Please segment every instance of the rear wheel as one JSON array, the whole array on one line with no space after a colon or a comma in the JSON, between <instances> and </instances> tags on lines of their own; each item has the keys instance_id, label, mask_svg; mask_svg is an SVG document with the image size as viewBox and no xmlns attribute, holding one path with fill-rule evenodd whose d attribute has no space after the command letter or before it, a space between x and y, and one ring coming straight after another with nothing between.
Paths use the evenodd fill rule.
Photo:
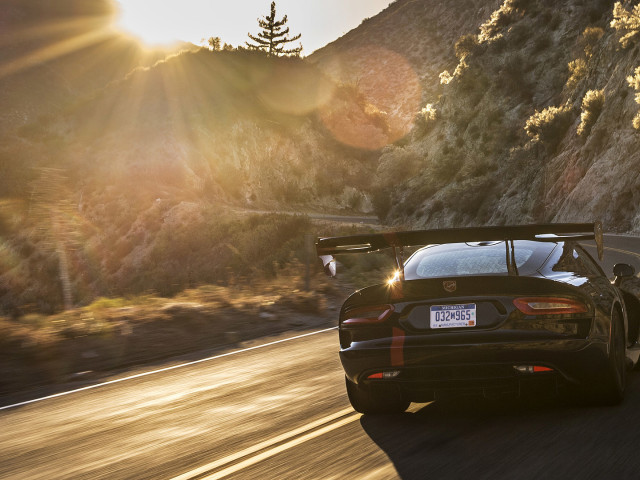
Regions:
<instances>
[{"instance_id":1,"label":"rear wheel","mask_svg":"<svg viewBox=\"0 0 640 480\"><path fill-rule=\"evenodd\" d=\"M611 319L611 332L609 344L609 359L607 371L601 383L594 388L592 398L596 403L604 405L615 405L620 403L623 399L626 386L626 369L627 369L624 325L620 313L615 309Z\"/></svg>"},{"instance_id":2,"label":"rear wheel","mask_svg":"<svg viewBox=\"0 0 640 480\"><path fill-rule=\"evenodd\" d=\"M401 413L405 411L411 402L406 400L397 388L384 388L386 386L379 386L383 388L372 388L371 386L360 386L352 382L345 377L347 393L350 402L353 408L358 412L365 414L382 414Z\"/></svg>"}]
</instances>

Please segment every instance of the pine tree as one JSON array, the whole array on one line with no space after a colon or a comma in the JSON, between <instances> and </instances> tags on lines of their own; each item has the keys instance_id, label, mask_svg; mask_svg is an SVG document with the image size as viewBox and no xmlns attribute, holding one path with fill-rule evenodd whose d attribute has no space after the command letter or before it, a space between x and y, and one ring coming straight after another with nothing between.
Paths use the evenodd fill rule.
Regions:
<instances>
[{"instance_id":1,"label":"pine tree","mask_svg":"<svg viewBox=\"0 0 640 480\"><path fill-rule=\"evenodd\" d=\"M290 49L285 49L285 44L298 40L301 36L301 34L289 37L289 27L283 28L288 21L287 14L280 20L276 22L276 9L275 0L271 4L271 12L269 16L258 19L258 24L262 31L255 36L248 32L248 37L256 43L245 42L249 49L263 51L269 56L283 56L287 55L298 56L302 50L302 44L298 47Z\"/></svg>"}]
</instances>

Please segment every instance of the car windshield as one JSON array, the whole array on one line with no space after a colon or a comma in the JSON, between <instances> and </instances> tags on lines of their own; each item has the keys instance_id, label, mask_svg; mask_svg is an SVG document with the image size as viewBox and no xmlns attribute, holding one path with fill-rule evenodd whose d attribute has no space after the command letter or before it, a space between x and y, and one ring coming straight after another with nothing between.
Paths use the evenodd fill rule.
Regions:
<instances>
[{"instance_id":1,"label":"car windshield","mask_svg":"<svg viewBox=\"0 0 640 480\"><path fill-rule=\"evenodd\" d=\"M479 243L462 243L430 246L417 251L407 262L405 266L405 278L409 280L414 279L472 275L508 275L508 269L505 242L481 242ZM555 244L529 241L516 241L513 252L516 266L521 274L530 274L541 264L540 257L543 261L555 246Z\"/></svg>"}]
</instances>

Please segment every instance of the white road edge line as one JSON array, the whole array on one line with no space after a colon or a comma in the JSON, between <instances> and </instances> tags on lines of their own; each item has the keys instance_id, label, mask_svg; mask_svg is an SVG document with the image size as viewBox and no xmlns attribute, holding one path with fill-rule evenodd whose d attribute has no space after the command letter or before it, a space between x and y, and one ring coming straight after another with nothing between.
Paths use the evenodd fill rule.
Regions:
<instances>
[{"instance_id":1,"label":"white road edge line","mask_svg":"<svg viewBox=\"0 0 640 480\"><path fill-rule=\"evenodd\" d=\"M46 400L96 388L121 382L154 374L168 371L229 356L273 345L325 332L337 329L337 326L292 337L234 351L198 360L138 374L109 381L76 389L26 401L0 407L0 411L37 402Z\"/></svg>"},{"instance_id":2,"label":"white road edge line","mask_svg":"<svg viewBox=\"0 0 640 480\"><path fill-rule=\"evenodd\" d=\"M354 414L336 422L297 438L233 465L210 475L201 478L201 480L218 480L230 475L294 447L325 434L350 423L360 418L362 414L354 413ZM191 472L189 472L171 480L187 480L204 472L197 472L198 469ZM225 458L220 462L228 463Z\"/></svg>"},{"instance_id":3,"label":"white road edge line","mask_svg":"<svg viewBox=\"0 0 640 480\"><path fill-rule=\"evenodd\" d=\"M262 450L316 428L353 412L353 408L347 408L340 411L283 434L277 436L215 461L173 478L172 480L187 480L235 461L239 459L258 452Z\"/></svg>"}]
</instances>

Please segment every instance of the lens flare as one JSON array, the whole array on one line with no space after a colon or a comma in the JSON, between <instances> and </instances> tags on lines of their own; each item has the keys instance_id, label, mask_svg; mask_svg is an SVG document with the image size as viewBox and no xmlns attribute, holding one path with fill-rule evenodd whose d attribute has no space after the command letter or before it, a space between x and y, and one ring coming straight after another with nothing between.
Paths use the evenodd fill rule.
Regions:
<instances>
[{"instance_id":1,"label":"lens flare","mask_svg":"<svg viewBox=\"0 0 640 480\"><path fill-rule=\"evenodd\" d=\"M394 284L400 280L400 273L399 271L395 271L393 276L387 280L387 284L390 286Z\"/></svg>"},{"instance_id":2,"label":"lens flare","mask_svg":"<svg viewBox=\"0 0 640 480\"><path fill-rule=\"evenodd\" d=\"M295 61L282 61L274 64L270 74L264 78L258 91L258 95L262 102L278 112L297 115L304 115L321 108L329 102L334 92L335 86L329 79L320 74L317 69L302 62Z\"/></svg>"},{"instance_id":3,"label":"lens flare","mask_svg":"<svg viewBox=\"0 0 640 480\"><path fill-rule=\"evenodd\" d=\"M322 61L323 67L340 86L329 103L320 112L322 121L336 139L348 145L365 149L376 150L405 136L411 130L415 116L420 108L422 92L418 76L407 60L402 55L379 46L368 46L354 49Z\"/></svg>"}]
</instances>

